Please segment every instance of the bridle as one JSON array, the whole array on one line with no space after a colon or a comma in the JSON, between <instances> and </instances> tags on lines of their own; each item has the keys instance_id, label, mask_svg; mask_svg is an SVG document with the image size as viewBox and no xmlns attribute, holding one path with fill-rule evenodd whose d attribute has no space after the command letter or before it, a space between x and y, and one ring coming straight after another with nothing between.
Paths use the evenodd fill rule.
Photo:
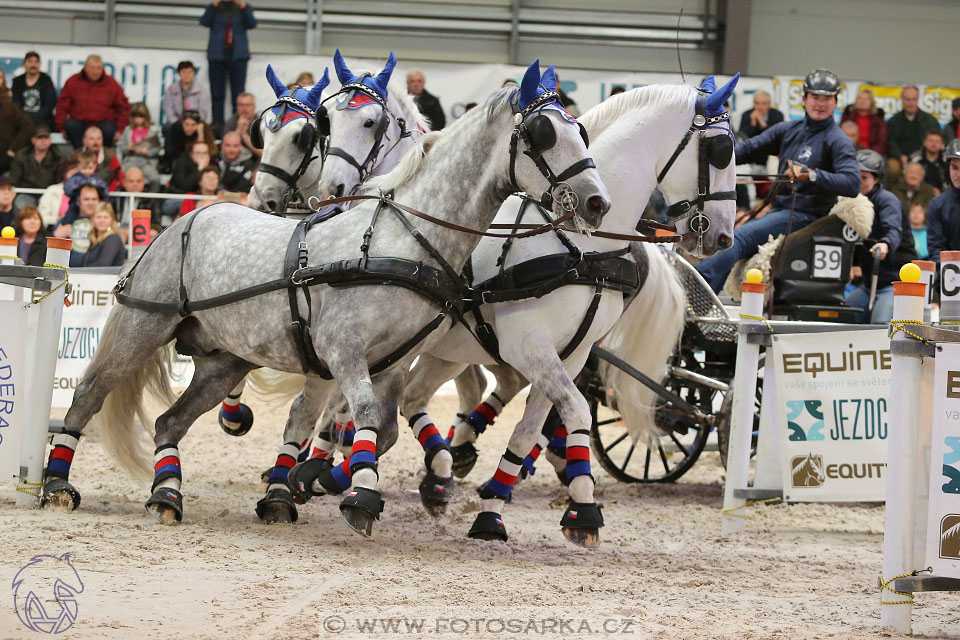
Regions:
<instances>
[{"instance_id":1,"label":"bridle","mask_svg":"<svg viewBox=\"0 0 960 640\"><path fill-rule=\"evenodd\" d=\"M656 180L659 186L695 133L698 138L698 180L697 197L692 200L681 200L668 206L666 216L674 225L678 222L689 218L689 230L698 236L698 244L702 245L703 237L710 225L710 220L703 213L705 203L711 201L736 200L736 190L710 193L709 165L723 170L733 158L733 142L729 127L715 126L720 123L729 121L731 115L727 111L715 116L705 116L706 91L698 89L694 118L690 127L672 155L658 175ZM729 135L706 137L706 131L712 129L725 129Z\"/></svg>"},{"instance_id":2,"label":"bridle","mask_svg":"<svg viewBox=\"0 0 960 640\"><path fill-rule=\"evenodd\" d=\"M411 137L412 133L407 127L404 119L397 116L391 112L384 98L377 92L363 83L363 79L372 74L364 73L352 82L342 85L340 90L323 101L319 109L326 115L325 102L344 94L359 94L368 98L379 105L382 109L381 114L374 125L374 142L365 159L361 162L347 151L339 147L328 147L324 153L324 159L331 155L341 157L358 171L359 179L351 193L354 193L359 186L372 172L384 147L384 138L389 142L388 130L390 117L395 120L400 129L400 136L383 155L385 157L393 151L402 139ZM341 111L349 107L352 100L343 100L338 102L336 109ZM327 118L327 132L329 136L329 122Z\"/></svg>"},{"instance_id":3,"label":"bridle","mask_svg":"<svg viewBox=\"0 0 960 640\"><path fill-rule=\"evenodd\" d=\"M303 157L294 172L290 173L281 167L261 162L258 170L278 178L286 184L288 189L282 198L278 210L284 211L291 200L302 197L297 184L304 175L313 161L319 159L321 155L312 155L311 150L326 140L326 135L322 133L324 128L318 117L318 113L303 102L289 95L280 97L274 105L263 111L251 126L251 141L256 148L263 148L263 142L260 128L264 113L279 107L276 119L267 127L272 131L276 132L288 121L299 116L286 117L288 110L314 121L305 126L300 136L307 135L307 142L298 143L298 149L303 152ZM313 133L307 131L308 126Z\"/></svg>"},{"instance_id":4,"label":"bridle","mask_svg":"<svg viewBox=\"0 0 960 640\"><path fill-rule=\"evenodd\" d=\"M579 197L566 181L570 178L589 168L597 168L591 156L581 159L557 175L553 171L543 157L543 153L551 148L556 142L556 132L550 119L541 112L550 103L562 104L559 95L553 91L546 91L535 99L525 108L520 110L517 102L519 93L513 104L515 123L510 142L510 175L511 185L516 192L522 191L516 180L515 167L519 141L522 137L528 148L523 153L532 159L536 166L551 186L541 195L540 204L549 211L555 201L565 211L575 211L579 204ZM590 146L584 127L577 122L585 145ZM526 121L531 115L530 122Z\"/></svg>"}]
</instances>

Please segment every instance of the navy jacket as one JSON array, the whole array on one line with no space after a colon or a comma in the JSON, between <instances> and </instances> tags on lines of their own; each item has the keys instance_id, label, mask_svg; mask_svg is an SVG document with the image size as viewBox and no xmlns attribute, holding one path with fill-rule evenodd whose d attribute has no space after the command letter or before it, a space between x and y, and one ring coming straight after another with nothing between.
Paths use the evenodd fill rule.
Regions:
<instances>
[{"instance_id":1,"label":"navy jacket","mask_svg":"<svg viewBox=\"0 0 960 640\"><path fill-rule=\"evenodd\" d=\"M899 270L902 265L917 258L912 235L909 231L909 224L901 203L897 197L878 184L866 195L874 207L874 219L869 238L887 244L889 248L887 256L881 263L878 275L878 288L886 287L899 278ZM855 250L855 263L863 270L863 284L869 287L873 261L873 257L867 247L861 246Z\"/></svg>"},{"instance_id":2,"label":"navy jacket","mask_svg":"<svg viewBox=\"0 0 960 640\"><path fill-rule=\"evenodd\" d=\"M854 146L848 137L841 131L831 117L818 122L806 117L802 120L779 123L768 128L761 134L736 145L735 150L737 164L761 162L769 155L779 155L779 173L785 172L788 166L788 160L816 170L816 182L797 183L795 210L822 217L827 215L836 202L838 195L853 197L859 193L861 179ZM774 209L790 210L793 199L791 189L783 189L773 202Z\"/></svg>"},{"instance_id":3,"label":"navy jacket","mask_svg":"<svg viewBox=\"0 0 960 640\"><path fill-rule=\"evenodd\" d=\"M932 200L928 206L927 215L927 241L930 258L939 265L940 259L940 251L949 250L960 250L960 190L956 187L951 187Z\"/></svg>"},{"instance_id":4,"label":"navy jacket","mask_svg":"<svg viewBox=\"0 0 960 640\"><path fill-rule=\"evenodd\" d=\"M211 4L207 5L203 15L200 19L200 24L211 29L208 42L207 57L209 61L223 61L249 59L250 53L247 34L248 30L256 28L257 24L252 6L248 4L242 12L235 4L222 2L217 9ZM228 21L233 27L233 50L231 56L225 49L225 38Z\"/></svg>"}]
</instances>

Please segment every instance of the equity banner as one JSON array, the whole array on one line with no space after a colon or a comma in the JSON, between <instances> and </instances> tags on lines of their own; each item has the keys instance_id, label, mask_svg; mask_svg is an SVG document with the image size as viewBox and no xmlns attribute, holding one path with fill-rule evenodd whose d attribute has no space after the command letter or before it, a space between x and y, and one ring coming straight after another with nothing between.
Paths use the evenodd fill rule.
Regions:
<instances>
[{"instance_id":1,"label":"equity banner","mask_svg":"<svg viewBox=\"0 0 960 640\"><path fill-rule=\"evenodd\" d=\"M933 575L960 578L960 344L943 343L935 359L932 435L929 484L929 496L927 524L927 565L933 568Z\"/></svg>"},{"instance_id":2,"label":"equity banner","mask_svg":"<svg viewBox=\"0 0 960 640\"><path fill-rule=\"evenodd\" d=\"M772 351L777 379L777 415L781 430L784 500L790 502L884 501L885 495L891 357L888 338L884 330L774 335Z\"/></svg>"},{"instance_id":3,"label":"equity banner","mask_svg":"<svg viewBox=\"0 0 960 640\"><path fill-rule=\"evenodd\" d=\"M0 301L0 483L4 483L19 474L20 448L21 438L26 417L27 341L27 314L22 301Z\"/></svg>"}]
</instances>

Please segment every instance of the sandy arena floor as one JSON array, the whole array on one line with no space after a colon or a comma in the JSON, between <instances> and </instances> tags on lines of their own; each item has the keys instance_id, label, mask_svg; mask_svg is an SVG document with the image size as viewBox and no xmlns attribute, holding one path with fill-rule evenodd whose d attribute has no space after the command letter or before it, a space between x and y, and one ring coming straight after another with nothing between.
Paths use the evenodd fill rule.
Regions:
<instances>
[{"instance_id":1,"label":"sandy arena floor","mask_svg":"<svg viewBox=\"0 0 960 640\"><path fill-rule=\"evenodd\" d=\"M221 433L213 411L204 416L180 445L184 468L185 518L179 527L163 527L143 511L149 488L136 486L106 458L94 437L84 438L73 467L72 480L84 497L79 511L67 514L16 509L12 487L0 489L0 586L0 638L38 638L16 619L10 587L14 575L34 554L69 554L84 585L77 622L62 638L219 638L504 637L757 638L891 638L879 628L877 581L881 560L883 508L868 506L778 506L750 509L746 534L720 537L721 471L717 454L707 453L677 485L642 486L619 484L594 466L606 521L600 549L590 551L568 544L559 532L563 493L548 465L521 486L503 515L511 537L508 543L478 542L465 538L479 504L473 489L492 473L522 404L516 400L481 442L481 463L460 489L449 513L437 522L425 515L417 493L422 455L407 431L381 465L386 510L369 541L350 531L338 513L338 499L316 499L301 508L297 524L263 526L254 515L260 472L272 464L287 409L253 400L257 423L250 435L236 440ZM925 637L960 637L960 594L922 594L914 611L914 629ZM443 432L456 407L453 397L437 397L430 407Z\"/></svg>"}]
</instances>

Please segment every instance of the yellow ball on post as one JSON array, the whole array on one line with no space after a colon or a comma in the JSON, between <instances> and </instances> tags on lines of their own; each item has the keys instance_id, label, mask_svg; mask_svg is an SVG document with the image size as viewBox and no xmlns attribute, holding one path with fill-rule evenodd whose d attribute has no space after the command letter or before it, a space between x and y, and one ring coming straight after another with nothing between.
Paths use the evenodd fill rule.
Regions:
<instances>
[{"instance_id":1,"label":"yellow ball on post","mask_svg":"<svg viewBox=\"0 0 960 640\"><path fill-rule=\"evenodd\" d=\"M5 238L12 238L16 237L15 229L11 226L5 226L0 233L0 237Z\"/></svg>"},{"instance_id":2,"label":"yellow ball on post","mask_svg":"<svg viewBox=\"0 0 960 640\"><path fill-rule=\"evenodd\" d=\"M907 263L902 266L899 272L900 280L903 282L915 283L920 281L922 274L920 267L918 265L911 263Z\"/></svg>"},{"instance_id":3,"label":"yellow ball on post","mask_svg":"<svg viewBox=\"0 0 960 640\"><path fill-rule=\"evenodd\" d=\"M746 277L746 281L749 283L756 284L761 283L763 279L763 275L761 271L757 268L753 268L747 271Z\"/></svg>"}]
</instances>

